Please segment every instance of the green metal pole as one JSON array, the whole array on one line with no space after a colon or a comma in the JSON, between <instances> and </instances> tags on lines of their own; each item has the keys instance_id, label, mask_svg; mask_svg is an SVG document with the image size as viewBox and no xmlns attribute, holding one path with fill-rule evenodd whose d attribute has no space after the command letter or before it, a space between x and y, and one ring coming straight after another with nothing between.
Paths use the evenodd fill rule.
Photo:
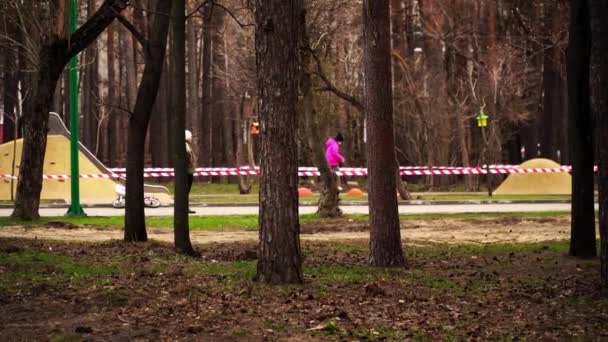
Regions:
<instances>
[{"instance_id":1,"label":"green metal pole","mask_svg":"<svg viewBox=\"0 0 608 342\"><path fill-rule=\"evenodd\" d=\"M70 102L70 153L71 175L71 204L66 215L69 216L84 216L86 215L81 206L80 201L79 176L79 140L78 136L79 130L78 91L78 61L76 55L69 61L69 80ZM69 13L69 30L70 34L75 33L77 26L77 0L70 0Z\"/></svg>"}]
</instances>

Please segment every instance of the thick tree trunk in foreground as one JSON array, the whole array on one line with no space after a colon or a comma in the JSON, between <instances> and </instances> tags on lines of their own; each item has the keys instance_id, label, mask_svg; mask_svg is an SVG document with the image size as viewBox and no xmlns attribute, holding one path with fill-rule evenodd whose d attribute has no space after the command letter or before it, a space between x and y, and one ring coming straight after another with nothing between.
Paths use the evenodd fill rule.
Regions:
<instances>
[{"instance_id":1,"label":"thick tree trunk in foreground","mask_svg":"<svg viewBox=\"0 0 608 342\"><path fill-rule=\"evenodd\" d=\"M124 241L147 241L147 237L143 199L144 195L144 182L143 175L145 151L145 142L151 115L157 95L163 69L169 23L169 16L171 8L171 0L158 0L148 41L144 45L143 49L146 62L133 113L129 120L128 135L126 196L125 226Z\"/></svg>"},{"instance_id":2,"label":"thick tree trunk in foreground","mask_svg":"<svg viewBox=\"0 0 608 342\"><path fill-rule=\"evenodd\" d=\"M604 290L608 291L608 164L608 65L606 61L608 57L608 26L605 21L608 16L608 3L604 0L589 0L590 25L591 31L590 84L590 106L594 121L597 157L597 163L599 170L599 179L598 183L599 193L599 221L600 239L601 285Z\"/></svg>"},{"instance_id":3,"label":"thick tree trunk in foreground","mask_svg":"<svg viewBox=\"0 0 608 342\"><path fill-rule=\"evenodd\" d=\"M405 262L401 246L400 227L395 186L395 171L396 165L394 147L392 89L390 54L390 13L388 1L364 0L363 7L364 37L365 101L365 109L367 121L368 149L367 147L369 180L370 232L370 250L369 263L373 266L403 266Z\"/></svg>"},{"instance_id":4,"label":"thick tree trunk in foreground","mask_svg":"<svg viewBox=\"0 0 608 342\"><path fill-rule=\"evenodd\" d=\"M47 140L49 112L53 102L53 95L62 70L70 59L92 43L127 5L128 0L106 0L97 12L71 36L69 45L67 39L63 39L54 34L49 34L38 50L39 64L31 82L31 111L24 113L24 139L20 169L20 178L17 188L15 207L11 217L27 220L37 219L42 185L43 166Z\"/></svg>"},{"instance_id":5,"label":"thick tree trunk in foreground","mask_svg":"<svg viewBox=\"0 0 608 342\"><path fill-rule=\"evenodd\" d=\"M302 260L299 236L300 232L298 202L297 148L296 144L299 71L299 31L303 26L304 12L301 0L256 0L256 41L258 101L258 112L260 117L261 131L260 225L257 271L257 281L275 284L284 283L303 283L303 278L301 266Z\"/></svg>"},{"instance_id":6,"label":"thick tree trunk in foreground","mask_svg":"<svg viewBox=\"0 0 608 342\"><path fill-rule=\"evenodd\" d=\"M568 57L568 76L570 145L572 160L572 198L570 255L581 257L591 257L596 256L595 216L594 203L594 178L593 165L594 161L592 120L591 116L589 98L589 65L590 61L589 50L590 35L589 28L589 15L586 1L577 1L572 3L571 12Z\"/></svg>"},{"instance_id":7,"label":"thick tree trunk in foreground","mask_svg":"<svg viewBox=\"0 0 608 342\"><path fill-rule=\"evenodd\" d=\"M197 254L193 248L190 239L188 213L189 204L186 169L185 128L186 107L185 72L186 55L185 44L185 0L173 0L172 15L172 27L173 31L172 42L172 61L171 65L173 69L173 109L174 155L175 181L174 230L174 239L176 250L180 253L190 255L195 255Z\"/></svg>"}]
</instances>

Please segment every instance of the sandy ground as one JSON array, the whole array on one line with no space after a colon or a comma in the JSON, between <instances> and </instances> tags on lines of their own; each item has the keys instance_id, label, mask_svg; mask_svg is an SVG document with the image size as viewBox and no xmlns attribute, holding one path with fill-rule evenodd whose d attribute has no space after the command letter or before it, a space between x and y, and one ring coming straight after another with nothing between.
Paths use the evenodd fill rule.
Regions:
<instances>
[{"instance_id":1,"label":"sandy ground","mask_svg":"<svg viewBox=\"0 0 608 342\"><path fill-rule=\"evenodd\" d=\"M404 240L408 242L466 243L511 242L536 242L569 239L570 221L568 217L557 217L555 218L521 219L517 218L459 220L403 221L401 235ZM46 227L26 228L18 226L0 228L0 237L18 237L36 239L72 241L102 241L114 239L122 239L123 231L117 228L99 229L87 227L76 227L60 228ZM258 239L258 231L232 230L220 231L191 231L191 242L199 244L225 242L254 241ZM323 231L312 234L302 234L301 239L307 240L321 241L367 239L369 234L364 224L359 223L349 232L349 228ZM173 233L172 229L148 228L148 234L150 239L173 242Z\"/></svg>"}]
</instances>

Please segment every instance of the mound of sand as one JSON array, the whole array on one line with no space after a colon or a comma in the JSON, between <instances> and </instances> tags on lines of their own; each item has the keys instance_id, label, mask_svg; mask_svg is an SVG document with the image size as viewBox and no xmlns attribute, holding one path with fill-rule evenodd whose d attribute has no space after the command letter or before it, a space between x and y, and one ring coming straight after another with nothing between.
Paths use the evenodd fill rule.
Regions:
<instances>
[{"instance_id":1,"label":"mound of sand","mask_svg":"<svg viewBox=\"0 0 608 342\"><path fill-rule=\"evenodd\" d=\"M65 175L70 173L70 141L64 135L48 135L43 173L47 175ZM80 179L81 203L110 203L117 197L114 189L115 181L108 179ZM43 180L41 199L70 201L70 184L69 180ZM0 145L0 173L11 174L13 157L13 141ZM87 174L99 174L104 173L92 163L83 153L79 151L79 163L80 173ZM11 182L10 178L3 178L0 182L0 200L10 200ZM16 142L15 176L18 176L23 140L19 138ZM13 187L13 193L16 192L16 181Z\"/></svg>"},{"instance_id":2,"label":"mound of sand","mask_svg":"<svg viewBox=\"0 0 608 342\"><path fill-rule=\"evenodd\" d=\"M571 194L571 175L564 172L562 173L538 173L510 174L504 182L495 190L495 194L499 195L504 194ZM559 168L560 164L548 159L539 158L527 161L520 165L519 168Z\"/></svg>"},{"instance_id":3,"label":"mound of sand","mask_svg":"<svg viewBox=\"0 0 608 342\"><path fill-rule=\"evenodd\" d=\"M48 135L43 170L44 175L70 175L70 141L65 135ZM110 204L117 196L115 192L115 181L111 179L80 179L80 190L81 204ZM41 199L46 200L71 202L71 190L70 179L65 180L43 180ZM11 174L13 157L13 141L0 145L0 173ZM96 165L81 149L79 153L79 170L81 174L102 174L107 172L103 166ZM11 200L11 178L0 178L0 200ZM16 143L15 176L19 176L19 166L23 142L20 138ZM154 196L160 199L162 204L170 204L171 200L168 193L156 193L156 189L151 191L146 188L146 192L155 192ZM13 195L16 191L16 181L13 183Z\"/></svg>"}]
</instances>

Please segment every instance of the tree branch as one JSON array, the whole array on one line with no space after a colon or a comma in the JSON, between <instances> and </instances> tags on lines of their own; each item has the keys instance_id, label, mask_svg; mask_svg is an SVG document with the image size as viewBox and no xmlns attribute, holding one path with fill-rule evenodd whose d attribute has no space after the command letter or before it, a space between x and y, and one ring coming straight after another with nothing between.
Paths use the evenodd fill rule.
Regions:
<instances>
[{"instance_id":1,"label":"tree branch","mask_svg":"<svg viewBox=\"0 0 608 342\"><path fill-rule=\"evenodd\" d=\"M213 2L213 0L205 0L200 4L190 13L185 17L187 21L190 17L192 17L193 16L201 10L201 8L205 6L209 1Z\"/></svg>"},{"instance_id":2,"label":"tree branch","mask_svg":"<svg viewBox=\"0 0 608 342\"><path fill-rule=\"evenodd\" d=\"M339 98L345 101L354 107L359 111L362 112L364 111L364 107L361 100L357 97L353 95L347 93L337 88L327 77L323 68L320 60L318 56L314 50L309 47L305 48L307 49L315 61L316 65L317 71L312 73L315 75L324 83L325 87L316 90L323 91L327 91L331 92Z\"/></svg>"},{"instance_id":3,"label":"tree branch","mask_svg":"<svg viewBox=\"0 0 608 342\"><path fill-rule=\"evenodd\" d=\"M120 13L123 10L128 6L130 0L105 0L101 7L97 11L90 19L69 37L69 45L66 56L68 60L75 56L91 44Z\"/></svg>"},{"instance_id":4,"label":"tree branch","mask_svg":"<svg viewBox=\"0 0 608 342\"><path fill-rule=\"evenodd\" d=\"M231 16L236 23L242 28L244 27L255 26L255 24L249 24L240 22L240 20L228 9L224 6L220 4L216 3L212 0L213 5L216 6L220 7L222 9Z\"/></svg>"},{"instance_id":5,"label":"tree branch","mask_svg":"<svg viewBox=\"0 0 608 342\"><path fill-rule=\"evenodd\" d=\"M125 28L129 30L141 45L144 50L148 44L148 41L144 36L128 19L123 16L119 14L116 18L121 22Z\"/></svg>"}]
</instances>

